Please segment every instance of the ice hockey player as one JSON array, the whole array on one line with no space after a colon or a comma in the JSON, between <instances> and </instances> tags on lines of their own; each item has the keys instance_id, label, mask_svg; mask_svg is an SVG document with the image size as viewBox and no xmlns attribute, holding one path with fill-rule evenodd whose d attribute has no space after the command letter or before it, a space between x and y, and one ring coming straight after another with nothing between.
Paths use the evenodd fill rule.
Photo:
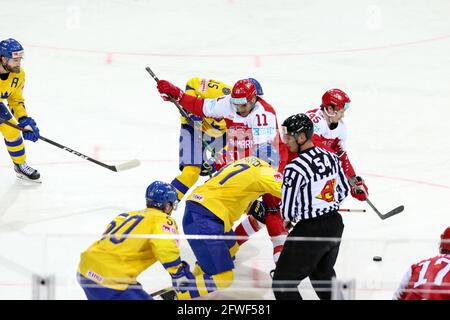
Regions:
<instances>
[{"instance_id":1,"label":"ice hockey player","mask_svg":"<svg viewBox=\"0 0 450 320\"><path fill-rule=\"evenodd\" d=\"M188 264L181 260L179 248L176 239L162 238L126 237L132 235L178 235L177 225L171 214L176 207L178 202L175 188L170 184L159 181L155 181L146 188L146 209L119 214L114 220L109 223L100 240L95 241L88 249L81 254L78 270L78 280L89 300L146 300L152 298L137 281L137 277L146 269L159 261L171 276L173 283L181 279L193 277Z\"/></svg>"},{"instance_id":2,"label":"ice hockey player","mask_svg":"<svg viewBox=\"0 0 450 320\"><path fill-rule=\"evenodd\" d=\"M276 167L279 161L279 156L275 149L269 144L260 144L254 151L255 156L247 157L229 164L224 167L202 185L194 189L187 199L183 221L183 230L186 235L227 236L234 235L232 227L245 211L257 211L253 214L264 215L265 207L258 199L261 195L268 193L279 198L281 194L281 174L271 167L272 163ZM197 276L196 284L200 295L230 286L233 280L234 258L239 247L235 240L219 239L202 239L198 240L188 239L190 245L197 259L197 263L193 273ZM203 275L203 281L199 283L199 275Z\"/></svg>"},{"instance_id":3,"label":"ice hockey player","mask_svg":"<svg viewBox=\"0 0 450 320\"><path fill-rule=\"evenodd\" d=\"M306 112L314 124L314 134L312 138L313 143L317 146L322 147L338 155L342 166L346 175L347 179L351 180L356 184L357 188L351 187L351 193L353 197L361 201L365 201L368 196L368 189L363 179L356 174L347 154L346 144L347 136L347 130L346 125L343 119L346 111L349 109L351 100L345 92L339 89L330 89L323 94L320 108L313 109Z\"/></svg>"},{"instance_id":4,"label":"ice hockey player","mask_svg":"<svg viewBox=\"0 0 450 320\"><path fill-rule=\"evenodd\" d=\"M423 260L409 267L402 280L398 289L394 294L393 299L396 300L450 300L450 227L447 227L440 237L439 251L439 255Z\"/></svg>"},{"instance_id":5,"label":"ice hockey player","mask_svg":"<svg viewBox=\"0 0 450 320\"><path fill-rule=\"evenodd\" d=\"M158 80L157 87L164 100L168 100L167 94L175 99L188 111L203 118L208 117L225 120L226 125L227 153L227 163L244 158L252 154L254 146L265 143L271 143L280 153L280 163L277 170L282 171L287 162L288 152L286 145L281 142L275 111L272 106L258 95L258 87L252 80L242 79L235 83L230 94L216 99L209 99L197 98L186 94L180 89L166 80ZM280 199L275 199L270 195L265 195L263 200L269 210L275 213L265 216L264 220L273 243L274 261L276 262L287 234L277 207ZM265 225L250 216L235 230L237 235L249 236Z\"/></svg>"},{"instance_id":6,"label":"ice hockey player","mask_svg":"<svg viewBox=\"0 0 450 320\"><path fill-rule=\"evenodd\" d=\"M190 188L193 186L200 176L211 175L226 162L224 146L226 145L226 122L222 119L206 118L202 118L187 111L190 120L181 115L180 146L179 154L180 158L179 165L181 172L171 183L177 189L178 197L180 201ZM230 94L232 88L221 81L197 77L187 80L185 93L194 97L209 99L214 99ZM249 78L256 86L258 95L263 95L262 89L257 79ZM206 150L212 150L212 154L208 154Z\"/></svg>"},{"instance_id":7,"label":"ice hockey player","mask_svg":"<svg viewBox=\"0 0 450 320\"><path fill-rule=\"evenodd\" d=\"M195 115L204 118L222 119L226 122L227 148L227 163L244 158L251 155L253 146L261 143L272 142L274 146L278 148L279 139L279 135L275 112L272 106L258 96L256 87L252 81L248 79L243 79L236 82L232 89L231 95L227 95L214 99L206 99L185 94L182 90L166 80L159 80L157 84L158 90L164 99L168 100L167 95L171 96L180 103L183 108ZM283 151L287 152L286 147Z\"/></svg>"},{"instance_id":8,"label":"ice hockey player","mask_svg":"<svg viewBox=\"0 0 450 320\"><path fill-rule=\"evenodd\" d=\"M25 74L23 70L20 66L24 54L24 50L21 43L11 38L0 42L0 57L1 61L0 68L0 92L1 96L0 105L0 131L4 138L7 149L14 165L14 169L18 178L35 182L40 182L40 175L37 170L26 164L26 157L25 148L23 139L35 142L39 139L39 130L33 118L29 117L24 103L24 99L22 93L25 81ZM23 133L23 138L20 130L1 123L3 121L7 121L30 130ZM7 106L2 102L7 100Z\"/></svg>"},{"instance_id":9,"label":"ice hockey player","mask_svg":"<svg viewBox=\"0 0 450 320\"><path fill-rule=\"evenodd\" d=\"M222 120L216 120L212 118L202 118L191 113L187 112L189 119L181 115L181 120L179 154L179 168L181 173L170 183L176 188L179 202L192 186L193 186L200 176L212 175L215 172L214 157L217 153L221 152L225 144L226 123ZM186 84L186 93L194 97L209 98L217 98L231 93L231 87L220 81L197 77L188 80ZM213 150L212 154L207 153L208 150Z\"/></svg>"}]
</instances>

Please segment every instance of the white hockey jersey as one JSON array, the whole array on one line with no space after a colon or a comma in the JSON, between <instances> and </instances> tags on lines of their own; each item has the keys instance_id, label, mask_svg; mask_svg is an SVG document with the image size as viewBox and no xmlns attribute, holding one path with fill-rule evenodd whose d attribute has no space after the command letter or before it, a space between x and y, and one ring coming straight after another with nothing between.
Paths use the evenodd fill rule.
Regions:
<instances>
[{"instance_id":1,"label":"white hockey jersey","mask_svg":"<svg viewBox=\"0 0 450 320\"><path fill-rule=\"evenodd\" d=\"M306 112L306 114L312 121L314 125L314 134L320 138L321 143L335 152L342 152L346 151L346 147L347 131L345 123L341 119L338 124L334 129L330 129L328 124L321 109L313 109Z\"/></svg>"},{"instance_id":2,"label":"white hockey jersey","mask_svg":"<svg viewBox=\"0 0 450 320\"><path fill-rule=\"evenodd\" d=\"M259 97L253 109L249 115L245 117L239 116L230 101L230 96L225 96L217 99L205 99L203 105L202 113L207 117L225 120L227 128L227 141L228 149L227 151L228 161L235 161L250 156L254 145L269 142L275 142L279 137L278 126L275 112L272 106Z\"/></svg>"}]
</instances>

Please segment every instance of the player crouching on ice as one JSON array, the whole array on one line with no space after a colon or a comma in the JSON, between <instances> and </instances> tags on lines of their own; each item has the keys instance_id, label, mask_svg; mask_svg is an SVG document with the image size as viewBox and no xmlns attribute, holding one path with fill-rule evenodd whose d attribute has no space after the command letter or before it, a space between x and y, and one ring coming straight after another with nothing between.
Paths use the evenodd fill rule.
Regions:
<instances>
[{"instance_id":1,"label":"player crouching on ice","mask_svg":"<svg viewBox=\"0 0 450 320\"><path fill-rule=\"evenodd\" d=\"M178 203L176 189L168 183L156 181L149 185L146 191L146 200L147 208L140 211L134 211L120 214L108 225L101 239L97 241L81 254L78 272L78 280L89 300L141 300L154 299L144 290L136 278L146 269L158 261L163 265L172 278L176 288L176 281L194 277L189 270L189 265L180 259L180 251L176 239L160 238L146 238L138 236L147 234L178 235L178 229L175 221L171 216L172 211L176 209Z\"/></svg>"}]
</instances>

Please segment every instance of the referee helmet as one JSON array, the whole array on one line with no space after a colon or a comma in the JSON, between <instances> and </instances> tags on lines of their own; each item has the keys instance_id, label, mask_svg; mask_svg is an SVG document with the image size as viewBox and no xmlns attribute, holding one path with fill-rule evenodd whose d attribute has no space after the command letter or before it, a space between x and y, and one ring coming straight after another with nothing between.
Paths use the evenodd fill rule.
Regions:
<instances>
[{"instance_id":1,"label":"referee helmet","mask_svg":"<svg viewBox=\"0 0 450 320\"><path fill-rule=\"evenodd\" d=\"M297 138L299 134L303 132L309 141L313 135L314 131L314 126L310 118L306 114L300 113L299 114L293 115L284 120L282 124L283 130L285 130L285 134L291 135Z\"/></svg>"}]
</instances>

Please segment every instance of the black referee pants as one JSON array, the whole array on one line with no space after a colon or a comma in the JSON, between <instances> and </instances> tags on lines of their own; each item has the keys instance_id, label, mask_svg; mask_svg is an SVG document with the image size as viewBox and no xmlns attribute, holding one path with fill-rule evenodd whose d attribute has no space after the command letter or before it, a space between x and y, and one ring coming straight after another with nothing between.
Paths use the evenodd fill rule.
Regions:
<instances>
[{"instance_id":1,"label":"black referee pants","mask_svg":"<svg viewBox=\"0 0 450 320\"><path fill-rule=\"evenodd\" d=\"M287 237L287 239L278 261L274 274L272 286L276 300L303 300L299 292L297 287L304 278L309 277L312 284L318 296L322 300L331 300L331 281L335 274L334 267L339 251L340 241L289 241L293 237L324 237L341 238L344 227L341 215L337 211L317 218L301 221L297 223Z\"/></svg>"}]
</instances>

